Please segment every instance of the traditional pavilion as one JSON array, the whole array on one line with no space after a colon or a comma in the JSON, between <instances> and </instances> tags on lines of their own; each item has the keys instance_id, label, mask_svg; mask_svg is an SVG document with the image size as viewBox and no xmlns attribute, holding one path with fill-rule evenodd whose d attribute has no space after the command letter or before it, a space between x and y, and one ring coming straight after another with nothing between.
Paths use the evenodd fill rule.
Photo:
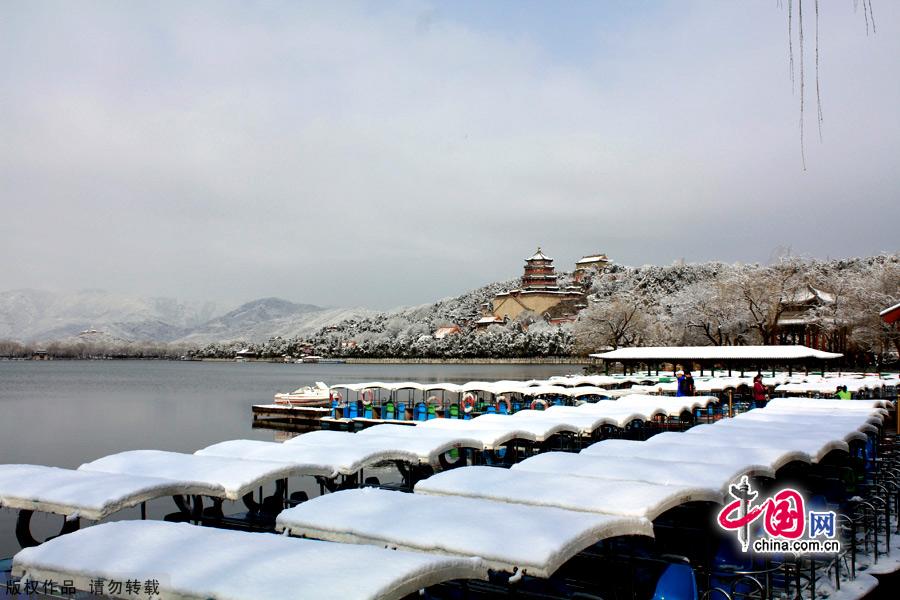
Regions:
<instances>
[{"instance_id":1,"label":"traditional pavilion","mask_svg":"<svg viewBox=\"0 0 900 600\"><path fill-rule=\"evenodd\" d=\"M553 259L544 254L539 246L536 253L525 260L524 272L521 280L522 288L495 295L491 305L491 316L497 319L515 319L524 313L530 312L551 321L573 317L585 304L585 296L580 286L568 286L561 289L553 264Z\"/></svg>"},{"instance_id":2,"label":"traditional pavilion","mask_svg":"<svg viewBox=\"0 0 900 600\"><path fill-rule=\"evenodd\" d=\"M772 342L781 345L802 345L819 350L842 352L846 351L847 330L829 317L815 315L816 310L827 309L835 304L835 298L832 293L807 285L788 298L782 300L782 312L777 322L777 330Z\"/></svg>"},{"instance_id":3,"label":"traditional pavilion","mask_svg":"<svg viewBox=\"0 0 900 600\"><path fill-rule=\"evenodd\" d=\"M575 263L574 279L576 283L580 283L594 275L603 272L612 261L605 254L597 253L596 254L585 256Z\"/></svg>"}]
</instances>

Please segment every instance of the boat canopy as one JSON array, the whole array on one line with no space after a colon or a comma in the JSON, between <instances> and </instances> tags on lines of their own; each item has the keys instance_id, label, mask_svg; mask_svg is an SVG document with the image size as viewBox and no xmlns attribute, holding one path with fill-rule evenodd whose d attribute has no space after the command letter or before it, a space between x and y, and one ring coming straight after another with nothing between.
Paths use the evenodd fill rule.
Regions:
<instances>
[{"instance_id":1,"label":"boat canopy","mask_svg":"<svg viewBox=\"0 0 900 600\"><path fill-rule=\"evenodd\" d=\"M112 473L137 476L147 476L179 481L187 487L208 486L206 495L236 500L266 483L291 476L309 474L306 466L299 468L295 465L278 462L229 458L152 450L136 450L110 455L79 466L80 471Z\"/></svg>"},{"instance_id":2,"label":"boat canopy","mask_svg":"<svg viewBox=\"0 0 900 600\"><path fill-rule=\"evenodd\" d=\"M6 464L0 466L0 507L14 509L38 511L94 520L100 520L118 511L155 498L177 495L199 495L220 496L223 490L215 484L174 479L68 469L37 465Z\"/></svg>"},{"instance_id":3,"label":"boat canopy","mask_svg":"<svg viewBox=\"0 0 900 600\"><path fill-rule=\"evenodd\" d=\"M594 478L610 481L627 481L632 480L667 485L699 486L719 489L723 494L727 492L729 485L743 475L773 477L775 473L766 465L745 465L739 468L726 464L705 464L690 462L664 461L642 458L605 457L565 452L547 452L533 456L513 465L511 470L517 470L556 474L565 473L572 476Z\"/></svg>"},{"instance_id":4,"label":"boat canopy","mask_svg":"<svg viewBox=\"0 0 900 600\"><path fill-rule=\"evenodd\" d=\"M532 576L548 577L577 553L604 539L628 535L653 536L652 524L647 519L612 515L588 514L556 508L504 503L464 497L435 496L366 488L337 492L316 498L281 513L277 518L276 529L294 535L317 539L358 544L370 544L408 550L480 557L490 569L509 572L521 570Z\"/></svg>"},{"instance_id":5,"label":"boat canopy","mask_svg":"<svg viewBox=\"0 0 900 600\"><path fill-rule=\"evenodd\" d=\"M297 441L290 443L269 442L253 440L232 440L212 445L197 451L196 455L225 457L234 459L261 460L290 464L296 468L298 473L333 478L339 475L351 475L361 470L386 461L398 461L414 464L418 463L418 456L406 450L395 448L388 449L374 444L357 443L353 444L337 443L333 437L331 443L321 438L321 443L304 443L303 436L298 436ZM342 432L326 432L352 436L353 434Z\"/></svg>"},{"instance_id":6,"label":"boat canopy","mask_svg":"<svg viewBox=\"0 0 900 600\"><path fill-rule=\"evenodd\" d=\"M76 589L88 591L95 580L135 579L139 581L156 580L161 597L196 598L340 600L348 598L397 600L428 586L455 579L487 579L487 567L479 558L397 551L371 546L358 546L196 526L189 524L151 521L105 523L56 538L38 546L20 551L13 559L12 575L33 580L71 581ZM374 568L354 569L352 577L348 577L348 565L370 565Z\"/></svg>"},{"instance_id":7,"label":"boat canopy","mask_svg":"<svg viewBox=\"0 0 900 600\"><path fill-rule=\"evenodd\" d=\"M483 466L471 466L441 472L417 483L415 493L469 497L508 503L555 507L576 511L644 518L652 520L664 512L686 502L701 501L721 503L724 499L722 489L695 486L665 485L636 481L618 481L612 486L609 481L559 474L542 473Z\"/></svg>"}]
</instances>

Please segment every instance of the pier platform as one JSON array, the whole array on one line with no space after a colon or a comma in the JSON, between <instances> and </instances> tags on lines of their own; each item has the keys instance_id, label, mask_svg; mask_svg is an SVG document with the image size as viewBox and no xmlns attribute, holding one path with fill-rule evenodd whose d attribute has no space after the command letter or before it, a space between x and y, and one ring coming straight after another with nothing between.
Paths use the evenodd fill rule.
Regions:
<instances>
[{"instance_id":1,"label":"pier platform","mask_svg":"<svg viewBox=\"0 0 900 600\"><path fill-rule=\"evenodd\" d=\"M331 408L311 406L291 406L279 404L252 405L252 427L257 428L292 431L302 430L308 428L319 429L321 418L330 416Z\"/></svg>"}]
</instances>

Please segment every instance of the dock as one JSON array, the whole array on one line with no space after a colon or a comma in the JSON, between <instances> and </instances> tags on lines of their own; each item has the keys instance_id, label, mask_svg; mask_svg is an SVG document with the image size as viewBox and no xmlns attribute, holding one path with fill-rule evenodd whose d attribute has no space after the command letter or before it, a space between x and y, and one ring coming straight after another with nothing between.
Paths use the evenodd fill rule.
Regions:
<instances>
[{"instance_id":1,"label":"dock","mask_svg":"<svg viewBox=\"0 0 900 600\"><path fill-rule=\"evenodd\" d=\"M286 431L298 431L306 429L319 429L321 418L331 416L331 409L319 406L294 406L279 404L252 405L252 427Z\"/></svg>"}]
</instances>

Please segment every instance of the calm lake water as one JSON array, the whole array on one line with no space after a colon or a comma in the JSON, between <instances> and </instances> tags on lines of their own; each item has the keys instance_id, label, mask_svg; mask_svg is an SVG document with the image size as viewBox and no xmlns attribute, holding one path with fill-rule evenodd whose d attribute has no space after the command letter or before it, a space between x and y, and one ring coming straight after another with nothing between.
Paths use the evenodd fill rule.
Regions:
<instances>
[{"instance_id":1,"label":"calm lake water","mask_svg":"<svg viewBox=\"0 0 900 600\"><path fill-rule=\"evenodd\" d=\"M108 454L135 449L156 449L187 452L227 439L275 440L275 432L251 428L251 404L271 402L273 394L322 381L330 384L366 381L446 381L461 383L472 380L527 379L579 372L581 367L562 365L364 365L138 361L0 361L0 463L30 463L73 468ZM15 512L0 508L0 557L12 555L18 548L14 538ZM35 532L50 532L62 517L35 518ZM168 509L168 505L149 512L156 519ZM133 518L126 510L122 516Z\"/></svg>"}]
</instances>

